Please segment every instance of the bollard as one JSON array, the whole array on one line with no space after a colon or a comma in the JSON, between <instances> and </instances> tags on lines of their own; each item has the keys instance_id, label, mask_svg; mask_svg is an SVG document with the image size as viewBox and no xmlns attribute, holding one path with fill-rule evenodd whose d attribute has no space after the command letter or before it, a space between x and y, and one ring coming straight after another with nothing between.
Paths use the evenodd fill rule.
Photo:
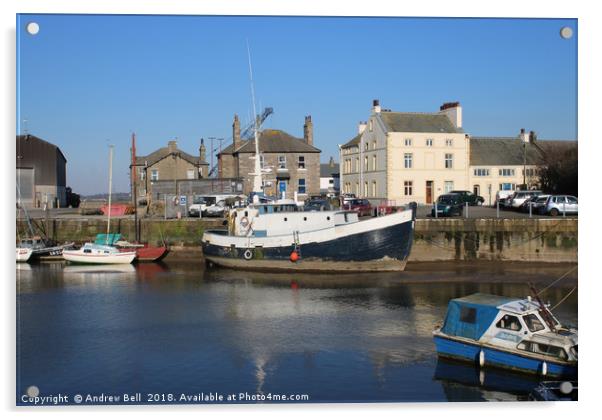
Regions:
<instances>
[{"instance_id":1,"label":"bollard","mask_svg":"<svg viewBox=\"0 0 602 420\"><path fill-rule=\"evenodd\" d=\"M563 202L563 217L566 217L566 196L565 198L565 202Z\"/></svg>"},{"instance_id":2,"label":"bollard","mask_svg":"<svg viewBox=\"0 0 602 420\"><path fill-rule=\"evenodd\" d=\"M499 205L499 200L496 200L496 205L497 209L496 210L496 215L498 219L500 217L499 210L500 212Z\"/></svg>"},{"instance_id":3,"label":"bollard","mask_svg":"<svg viewBox=\"0 0 602 420\"><path fill-rule=\"evenodd\" d=\"M438 218L438 214L437 207L436 203L433 203L435 218Z\"/></svg>"},{"instance_id":4,"label":"bollard","mask_svg":"<svg viewBox=\"0 0 602 420\"><path fill-rule=\"evenodd\" d=\"M468 207L469 203L467 202L465 202L465 218L468 218Z\"/></svg>"},{"instance_id":5,"label":"bollard","mask_svg":"<svg viewBox=\"0 0 602 420\"><path fill-rule=\"evenodd\" d=\"M532 216L532 204L534 203L530 202L529 203L529 218L533 217Z\"/></svg>"}]
</instances>

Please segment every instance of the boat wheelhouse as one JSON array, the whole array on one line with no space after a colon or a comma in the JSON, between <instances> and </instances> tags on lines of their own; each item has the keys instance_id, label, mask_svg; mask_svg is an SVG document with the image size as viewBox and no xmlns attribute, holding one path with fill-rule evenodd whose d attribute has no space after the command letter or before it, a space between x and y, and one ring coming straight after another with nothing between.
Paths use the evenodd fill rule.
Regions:
<instances>
[{"instance_id":1,"label":"boat wheelhouse","mask_svg":"<svg viewBox=\"0 0 602 420\"><path fill-rule=\"evenodd\" d=\"M400 271L404 268L411 249L415 217L415 207L384 216L368 218L360 220L356 211L302 211L293 200L280 200L273 203L257 203L241 208L231 210L228 217L228 230L214 230L204 232L202 244L205 257L209 262L228 267L267 270L321 271Z\"/></svg>"},{"instance_id":2,"label":"boat wheelhouse","mask_svg":"<svg viewBox=\"0 0 602 420\"><path fill-rule=\"evenodd\" d=\"M577 330L563 327L545 306L528 298L520 300L498 296L479 293L451 300L448 305L447 313L443 326L433 332L438 356L476 363L480 367L491 366L550 377L565 378L577 377Z\"/></svg>"}]
</instances>

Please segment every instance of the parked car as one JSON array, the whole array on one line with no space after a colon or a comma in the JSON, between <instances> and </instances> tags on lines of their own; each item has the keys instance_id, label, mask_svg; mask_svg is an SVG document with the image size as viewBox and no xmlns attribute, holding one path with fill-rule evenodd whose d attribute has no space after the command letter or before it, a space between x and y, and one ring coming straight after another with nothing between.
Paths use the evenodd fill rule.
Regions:
<instances>
[{"instance_id":1,"label":"parked car","mask_svg":"<svg viewBox=\"0 0 602 420\"><path fill-rule=\"evenodd\" d=\"M472 192L465 190L455 190L450 192L450 194L458 194L459 198L462 203L467 203L471 206L482 205L485 201L483 197L475 194Z\"/></svg>"},{"instance_id":2,"label":"parked car","mask_svg":"<svg viewBox=\"0 0 602 420\"><path fill-rule=\"evenodd\" d=\"M353 199L345 204L345 209L350 210L357 211L360 217L363 216L371 216L373 211L372 207L370 203L367 199Z\"/></svg>"},{"instance_id":3,"label":"parked car","mask_svg":"<svg viewBox=\"0 0 602 420\"><path fill-rule=\"evenodd\" d=\"M496 199L494 204L500 203L499 204L500 208L506 207L508 201L512 199L512 197L515 192L514 190L501 190L496 193Z\"/></svg>"},{"instance_id":4,"label":"parked car","mask_svg":"<svg viewBox=\"0 0 602 420\"><path fill-rule=\"evenodd\" d=\"M529 213L529 209L531 206L531 212L534 214L540 214L540 208L545 205L546 201L549 196L550 195L544 194L543 195L533 196L527 199L519 206L518 210L525 213Z\"/></svg>"},{"instance_id":5,"label":"parked car","mask_svg":"<svg viewBox=\"0 0 602 420\"><path fill-rule=\"evenodd\" d=\"M205 215L209 217L223 217L228 206L226 204L226 200L220 200L214 204L207 206L205 211Z\"/></svg>"},{"instance_id":6,"label":"parked car","mask_svg":"<svg viewBox=\"0 0 602 420\"><path fill-rule=\"evenodd\" d=\"M350 201L356 199L356 198L355 194L351 193L346 193L342 194L343 199L343 203L346 204Z\"/></svg>"},{"instance_id":7,"label":"parked car","mask_svg":"<svg viewBox=\"0 0 602 420\"><path fill-rule=\"evenodd\" d=\"M567 195L550 195L546 201L545 205L540 208L540 214L547 214L554 217L564 213L569 214L578 214L578 201L576 197Z\"/></svg>"},{"instance_id":8,"label":"parked car","mask_svg":"<svg viewBox=\"0 0 602 420\"><path fill-rule=\"evenodd\" d=\"M230 194L214 194L210 195L198 195L193 197L193 204L189 206L188 211L189 216L194 217L199 217L206 214L208 207L214 205L219 201L228 199L237 196Z\"/></svg>"},{"instance_id":9,"label":"parked car","mask_svg":"<svg viewBox=\"0 0 602 420\"><path fill-rule=\"evenodd\" d=\"M332 210L331 202L327 199L319 198L321 199L311 199L307 201L307 202L304 206L304 210L307 211L319 211Z\"/></svg>"},{"instance_id":10,"label":"parked car","mask_svg":"<svg viewBox=\"0 0 602 420\"><path fill-rule=\"evenodd\" d=\"M531 199L532 197L536 197L542 194L542 191L536 190L525 190L523 191L516 191L512 196L511 201L508 202L508 207L518 210L523 203L528 199Z\"/></svg>"},{"instance_id":11,"label":"parked car","mask_svg":"<svg viewBox=\"0 0 602 420\"><path fill-rule=\"evenodd\" d=\"M439 196L436 203L433 207L431 211L431 217L435 217L435 211L437 211L437 217L444 216L448 216L461 215L463 210L464 202L461 201L461 196L457 194L447 193Z\"/></svg>"}]
</instances>

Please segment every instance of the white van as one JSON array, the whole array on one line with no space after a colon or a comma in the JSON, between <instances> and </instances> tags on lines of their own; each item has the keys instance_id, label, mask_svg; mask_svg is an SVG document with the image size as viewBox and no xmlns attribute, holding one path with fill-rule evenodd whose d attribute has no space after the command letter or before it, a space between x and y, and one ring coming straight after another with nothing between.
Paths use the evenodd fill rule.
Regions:
<instances>
[{"instance_id":1,"label":"white van","mask_svg":"<svg viewBox=\"0 0 602 420\"><path fill-rule=\"evenodd\" d=\"M237 197L237 195L229 194L216 194L212 195L200 195L194 196L193 200L193 204L189 206L188 211L188 215L191 217L201 217L206 214L207 209L209 206L213 206L220 201L224 201L229 198Z\"/></svg>"}]
</instances>

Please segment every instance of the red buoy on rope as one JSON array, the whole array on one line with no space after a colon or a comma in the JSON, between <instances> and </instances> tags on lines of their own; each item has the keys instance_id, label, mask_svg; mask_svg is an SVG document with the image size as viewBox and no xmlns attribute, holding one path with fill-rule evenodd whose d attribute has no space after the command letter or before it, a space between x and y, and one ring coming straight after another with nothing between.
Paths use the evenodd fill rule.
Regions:
<instances>
[{"instance_id":1,"label":"red buoy on rope","mask_svg":"<svg viewBox=\"0 0 602 420\"><path fill-rule=\"evenodd\" d=\"M293 262L297 262L299 258L299 253L298 255L297 251L292 251L290 255L290 261Z\"/></svg>"}]
</instances>

